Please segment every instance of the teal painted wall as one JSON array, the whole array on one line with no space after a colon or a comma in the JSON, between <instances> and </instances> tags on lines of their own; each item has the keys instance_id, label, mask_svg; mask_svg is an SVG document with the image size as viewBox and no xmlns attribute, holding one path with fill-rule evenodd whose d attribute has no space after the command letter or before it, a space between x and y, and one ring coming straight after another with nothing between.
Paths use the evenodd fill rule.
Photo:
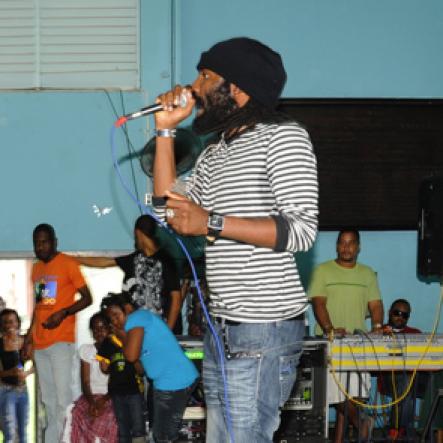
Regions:
<instances>
[{"instance_id":1,"label":"teal painted wall","mask_svg":"<svg viewBox=\"0 0 443 443\"><path fill-rule=\"evenodd\" d=\"M192 82L196 74L195 65L201 51L220 39L242 35L259 38L282 53L288 73L288 81L283 95L287 97L443 97L443 3L438 0L391 0L382 2L362 0L253 0L142 0L141 37L142 89L122 94L126 113L150 103L176 80L184 84ZM68 250L108 250L129 249L132 245L132 224L139 211L122 188L113 170L109 139L110 128L116 119L105 92L24 91L20 92L0 92L0 123L1 145L0 182L2 209L0 220L0 251L32 251L31 232L35 224L45 221L54 224L58 233L60 249ZM361 261L372 266L378 273L385 304L398 297L408 297L414 306L413 322L425 331L431 326L439 291L439 285L421 283L415 276L416 233L402 232L363 232ZM313 251L299 257L305 281L313 265L335 256L335 233L320 233ZM147 119L128 124L131 141L137 151L149 138L151 120ZM135 162L136 181L141 194L150 189L150 183ZM97 218L92 209L92 204L114 207L108 216ZM127 152L124 138L120 132L117 138L117 157ZM119 93L110 94L119 114L124 113ZM132 187L129 164L125 162L122 173Z\"/></svg>"},{"instance_id":2,"label":"teal painted wall","mask_svg":"<svg viewBox=\"0 0 443 443\"><path fill-rule=\"evenodd\" d=\"M132 236L133 223L139 212L120 184L113 168L110 145L110 130L116 118L105 91L11 91L0 93L0 124L1 144L0 183L2 210L0 221L0 251L30 251L32 247L31 233L34 226L41 222L49 222L56 228L60 249L71 250L131 249L133 243ZM162 0L141 1L141 24L142 78L140 90L122 93L114 92L109 95L119 115L142 107L154 100L158 91L169 88L171 84L171 2ZM141 149L150 137L148 119L132 122L128 127L131 142L136 150ZM138 163L134 162L137 187L142 197L149 185ZM119 158L128 152L123 132L119 131L116 138L116 153ZM92 204L114 208L110 214L99 218L93 213ZM131 189L134 187L129 162L122 164L122 172Z\"/></svg>"},{"instance_id":3,"label":"teal painted wall","mask_svg":"<svg viewBox=\"0 0 443 443\"><path fill-rule=\"evenodd\" d=\"M283 95L287 97L336 97L443 98L443 3L438 0L422 2L415 0L368 1L364 0L278 0L271 2L264 0L226 0L222 2L215 0L188 0L181 3L181 34L180 47L182 84L191 82L196 74L195 66L201 52L217 41L234 36L248 36L260 39L281 53L288 73L288 79ZM361 262L371 266L377 271L384 303L387 308L394 299L401 297L411 300L413 312L410 322L423 330L431 330L441 286L436 283L426 284L416 278L416 232L406 231L362 232ZM321 232L312 251L298 256L304 282L308 281L310 272L315 264L335 257L336 232Z\"/></svg>"},{"instance_id":4,"label":"teal painted wall","mask_svg":"<svg viewBox=\"0 0 443 443\"><path fill-rule=\"evenodd\" d=\"M187 0L181 2L181 52L182 74L184 81L189 82L195 74L195 65L200 52L218 40L235 36L250 36L263 40L282 54L288 74L288 81L283 95L289 97L443 97L443 38L443 3L438 0L392 0L386 1L350 0L277 0L272 2L265 0L206 0Z\"/></svg>"}]
</instances>

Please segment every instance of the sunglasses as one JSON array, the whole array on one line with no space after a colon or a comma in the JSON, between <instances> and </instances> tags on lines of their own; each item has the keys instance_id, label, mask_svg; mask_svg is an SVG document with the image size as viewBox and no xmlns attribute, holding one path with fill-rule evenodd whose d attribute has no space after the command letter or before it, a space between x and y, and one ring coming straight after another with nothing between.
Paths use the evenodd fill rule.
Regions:
<instances>
[{"instance_id":1,"label":"sunglasses","mask_svg":"<svg viewBox=\"0 0 443 443\"><path fill-rule=\"evenodd\" d=\"M409 319L410 315L410 313L409 312L405 312L400 310L393 310L392 309L391 314L395 316L404 318L405 319Z\"/></svg>"}]
</instances>

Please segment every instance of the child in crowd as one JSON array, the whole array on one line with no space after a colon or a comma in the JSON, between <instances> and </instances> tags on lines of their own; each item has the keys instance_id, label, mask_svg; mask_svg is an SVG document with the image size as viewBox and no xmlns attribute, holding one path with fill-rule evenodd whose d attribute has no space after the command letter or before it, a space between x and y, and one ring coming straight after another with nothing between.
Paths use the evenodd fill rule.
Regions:
<instances>
[{"instance_id":1,"label":"child in crowd","mask_svg":"<svg viewBox=\"0 0 443 443\"><path fill-rule=\"evenodd\" d=\"M185 355L175 337L164 321L160 317L145 309L137 309L129 293L123 293L102 301L108 306L113 306L118 315L113 322L117 334L124 342L124 355L128 361L135 362L140 359L147 376L152 379L154 388L153 399L154 412L153 435L156 443L171 442L177 439L185 409L189 398L197 382L198 373L192 362Z\"/></svg>"},{"instance_id":2,"label":"child in crowd","mask_svg":"<svg viewBox=\"0 0 443 443\"><path fill-rule=\"evenodd\" d=\"M111 397L118 426L118 443L145 443L145 430L143 388L142 374L143 370L139 362L132 363L126 360L123 354L122 343L120 339L111 333L98 348L98 357L102 371L109 374L108 392ZM120 328L122 318L126 317L122 307L116 303L109 303L113 296L102 299L101 308L111 323L113 332Z\"/></svg>"},{"instance_id":3,"label":"child in crowd","mask_svg":"<svg viewBox=\"0 0 443 443\"><path fill-rule=\"evenodd\" d=\"M33 372L32 370L24 371L24 362L20 355L23 345L24 340L20 333L21 322L17 312L15 310L6 308L1 311L0 316L0 328L1 332L0 345L0 364L1 394L0 411L5 443L12 443L16 442L18 433L18 441L21 443L26 443L27 439L26 434L26 429L28 420L29 406L29 399L25 380L27 376Z\"/></svg>"},{"instance_id":4,"label":"child in crowd","mask_svg":"<svg viewBox=\"0 0 443 443\"><path fill-rule=\"evenodd\" d=\"M118 430L111 399L108 393L108 376L101 371L99 362L96 357L98 349L110 333L109 321L103 313L99 312L93 315L90 319L89 325L95 344L82 344L79 349L82 395L69 407L62 439L62 443L69 443L73 442L82 443L116 443Z\"/></svg>"}]
</instances>

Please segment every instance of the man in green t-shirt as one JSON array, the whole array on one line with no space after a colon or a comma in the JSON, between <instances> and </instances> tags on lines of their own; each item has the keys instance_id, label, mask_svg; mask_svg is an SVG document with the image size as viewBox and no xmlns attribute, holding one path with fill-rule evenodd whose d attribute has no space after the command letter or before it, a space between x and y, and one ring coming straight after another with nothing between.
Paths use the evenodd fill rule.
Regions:
<instances>
[{"instance_id":1,"label":"man in green t-shirt","mask_svg":"<svg viewBox=\"0 0 443 443\"><path fill-rule=\"evenodd\" d=\"M318 265L314 270L309 287L309 294L317 324L315 330L316 335L330 335L332 331L336 337L354 333L355 330L367 331L365 320L369 312L372 325L371 332L382 333L383 315L383 308L376 273L369 267L356 262L360 248L360 236L358 230L341 230L338 236L336 246L337 258ZM328 395L329 403L335 405L337 412L337 417L335 431L335 443L340 443L343 439L345 397L338 387L334 377L330 377L328 388ZM364 397L369 387L370 379L366 374L351 373L348 389L350 395ZM369 423L367 418L360 427L358 421L358 410L354 403L348 401L348 412L350 421L361 433L363 439L367 438ZM347 385L347 373L337 373L336 375L343 386Z\"/></svg>"}]
</instances>

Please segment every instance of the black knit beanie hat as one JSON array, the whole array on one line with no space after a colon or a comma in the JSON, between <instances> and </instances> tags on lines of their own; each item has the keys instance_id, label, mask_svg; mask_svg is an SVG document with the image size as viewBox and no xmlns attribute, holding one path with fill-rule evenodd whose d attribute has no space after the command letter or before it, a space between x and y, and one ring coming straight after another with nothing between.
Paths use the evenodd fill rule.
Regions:
<instances>
[{"instance_id":1,"label":"black knit beanie hat","mask_svg":"<svg viewBox=\"0 0 443 443\"><path fill-rule=\"evenodd\" d=\"M266 107L275 108L286 81L286 73L280 55L267 46L256 40L244 37L239 37L220 42L211 47L208 51L202 53L197 69L209 69L215 72L229 82L234 84L250 96Z\"/></svg>"}]
</instances>

